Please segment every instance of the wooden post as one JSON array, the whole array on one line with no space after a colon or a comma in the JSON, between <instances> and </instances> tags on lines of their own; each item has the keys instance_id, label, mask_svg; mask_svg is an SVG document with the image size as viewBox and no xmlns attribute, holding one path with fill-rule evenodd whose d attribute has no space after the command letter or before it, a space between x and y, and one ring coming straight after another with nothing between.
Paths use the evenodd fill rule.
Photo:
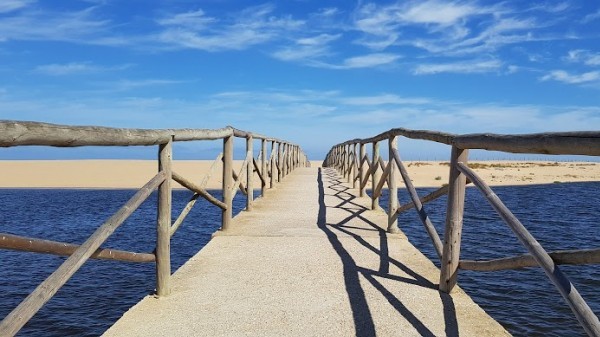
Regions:
<instances>
[{"instance_id":1,"label":"wooden post","mask_svg":"<svg viewBox=\"0 0 600 337\"><path fill-rule=\"evenodd\" d=\"M377 142L373 142L372 161L373 165L378 165L379 159L379 143ZM374 169L372 175L372 194L376 189L376 188L381 176L381 174L378 169ZM372 203L371 208L372 210L376 210L380 208L379 203L379 199L378 197L376 198L372 198Z\"/></svg>"},{"instance_id":2,"label":"wooden post","mask_svg":"<svg viewBox=\"0 0 600 337\"><path fill-rule=\"evenodd\" d=\"M156 256L156 293L158 297L170 295L170 277L171 273L170 254L171 209L172 197L171 185L172 177L172 139L165 144L159 144L158 170L165 172L165 180L159 185L158 192L157 229Z\"/></svg>"},{"instance_id":3,"label":"wooden post","mask_svg":"<svg viewBox=\"0 0 600 337\"><path fill-rule=\"evenodd\" d=\"M279 183L282 181L283 177L283 168L284 164L283 155L283 143L279 142L278 143L278 154L277 158L278 168L277 176L278 176L277 182Z\"/></svg>"},{"instance_id":4,"label":"wooden post","mask_svg":"<svg viewBox=\"0 0 600 337\"><path fill-rule=\"evenodd\" d=\"M445 228L443 252L442 257L439 290L450 294L457 281L458 265L459 261L463 218L466 180L466 176L460 172L456 166L458 162L462 162L466 163L468 159L468 150L459 149L453 146L451 151L449 187L447 206L447 212Z\"/></svg>"},{"instance_id":5,"label":"wooden post","mask_svg":"<svg viewBox=\"0 0 600 337\"><path fill-rule=\"evenodd\" d=\"M232 189L233 185L233 147L234 135L223 138L223 166L222 187L223 203L227 204L227 209L222 210L222 223L221 230L227 230L232 220L232 205L233 193Z\"/></svg>"},{"instance_id":6,"label":"wooden post","mask_svg":"<svg viewBox=\"0 0 600 337\"><path fill-rule=\"evenodd\" d=\"M353 143L353 144L349 146L352 146L352 161L351 166L352 164L352 168L350 171L350 178L352 181L352 188L356 188L356 176L358 173L358 168L356 164L356 147L357 143Z\"/></svg>"},{"instance_id":7,"label":"wooden post","mask_svg":"<svg viewBox=\"0 0 600 337\"><path fill-rule=\"evenodd\" d=\"M261 143L261 154L262 152L261 161L261 175L263 179L261 183L261 197L265 197L266 187L267 189L266 184L268 174L267 173L267 147L266 140L262 138Z\"/></svg>"},{"instance_id":8,"label":"wooden post","mask_svg":"<svg viewBox=\"0 0 600 337\"><path fill-rule=\"evenodd\" d=\"M277 158L275 154L276 154L275 141L271 141L271 151L270 156L271 160L270 161L270 188L274 188L275 184L275 176L276 162Z\"/></svg>"},{"instance_id":9,"label":"wooden post","mask_svg":"<svg viewBox=\"0 0 600 337\"><path fill-rule=\"evenodd\" d=\"M364 197L365 195L365 185L363 185L363 181L364 179L368 179L369 178L365 176L365 172L364 167L362 160L365 157L366 153L366 144L360 143L360 148L359 169L359 189L360 187L359 193L359 197Z\"/></svg>"},{"instance_id":10,"label":"wooden post","mask_svg":"<svg viewBox=\"0 0 600 337\"><path fill-rule=\"evenodd\" d=\"M254 178L254 171L253 158L254 160L253 151L253 135L248 135L246 139L246 154L247 158L249 158L246 172L247 184L246 183L247 192L246 207L246 211L252 211L252 205L254 197L253 193L254 185L253 186Z\"/></svg>"},{"instance_id":11,"label":"wooden post","mask_svg":"<svg viewBox=\"0 0 600 337\"><path fill-rule=\"evenodd\" d=\"M394 161L394 154L397 150L397 137L392 135L389 139L389 159L388 164L390 167L388 178L389 197L388 200L388 226L387 231L390 233L399 233L400 231L398 227L397 217L398 217L397 211L398 207L398 192L396 178L396 173L397 169L396 165Z\"/></svg>"},{"instance_id":12,"label":"wooden post","mask_svg":"<svg viewBox=\"0 0 600 337\"><path fill-rule=\"evenodd\" d=\"M352 145L349 144L345 145L346 152L345 163L344 176L347 176L347 182L350 183L351 181L352 164L351 151L351 146Z\"/></svg>"}]
</instances>

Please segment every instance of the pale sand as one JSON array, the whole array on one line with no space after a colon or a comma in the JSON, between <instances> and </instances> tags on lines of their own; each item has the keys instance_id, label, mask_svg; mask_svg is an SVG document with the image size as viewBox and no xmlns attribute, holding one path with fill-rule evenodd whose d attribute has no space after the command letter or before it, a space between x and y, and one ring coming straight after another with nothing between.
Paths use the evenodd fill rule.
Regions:
<instances>
[{"instance_id":1,"label":"pale sand","mask_svg":"<svg viewBox=\"0 0 600 337\"><path fill-rule=\"evenodd\" d=\"M0 161L0 188L140 188L157 172L157 162L150 160L63 160L59 161ZM478 174L491 185L548 184L558 182L571 182L600 181L600 163L586 162L532 162L490 161L470 163L483 165L486 167L475 167ZM448 182L448 166L438 162L406 162L405 164L415 187L438 187ZM185 177L197 183L201 182L214 161L174 161L174 170ZM221 189L221 164L219 163L206 188ZM237 173L242 161L235 161L234 167ZM255 175L255 186L260 187L259 177ZM313 167L320 166L321 161L312 161Z\"/></svg>"}]
</instances>

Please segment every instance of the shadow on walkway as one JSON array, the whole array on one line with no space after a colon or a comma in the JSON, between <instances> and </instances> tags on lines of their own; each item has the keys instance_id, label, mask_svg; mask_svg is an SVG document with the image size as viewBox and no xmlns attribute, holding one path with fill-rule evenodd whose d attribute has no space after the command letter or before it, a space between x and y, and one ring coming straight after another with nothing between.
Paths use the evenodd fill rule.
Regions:
<instances>
[{"instance_id":1,"label":"shadow on walkway","mask_svg":"<svg viewBox=\"0 0 600 337\"><path fill-rule=\"evenodd\" d=\"M384 230L361 215L369 209L354 202L355 196L347 192L350 188L343 186L335 169L318 169L319 202L318 227L326 234L329 241L341 260L343 267L345 285L354 319L356 336L376 336L376 331L373 318L360 280L360 275L383 295L390 305L402 315L415 329L422 336L434 336L433 332L400 301L397 297L378 281L376 277L437 290L437 286L402 263L389 257L387 234ZM350 236L372 253L378 255L380 261L378 270L367 269L359 266L338 237L337 232ZM447 294L439 292L444 309L445 331L445 336L459 336L454 303L451 297ZM327 217L327 208L343 209L349 215L343 220L333 223L329 223ZM379 247L376 247L359 235L350 230L375 231L379 234ZM388 274L390 263L395 266L411 277L411 278ZM340 204L333 206L327 206L325 202L326 195L340 199ZM357 219L367 226L348 226L349 222ZM327 187L323 180L323 171L326 176Z\"/></svg>"}]
</instances>

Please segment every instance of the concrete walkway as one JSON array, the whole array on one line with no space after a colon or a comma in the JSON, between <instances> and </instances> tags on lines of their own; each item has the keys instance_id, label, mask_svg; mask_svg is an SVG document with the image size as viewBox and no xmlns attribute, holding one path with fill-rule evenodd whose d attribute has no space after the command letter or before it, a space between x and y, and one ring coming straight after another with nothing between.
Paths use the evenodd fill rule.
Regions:
<instances>
[{"instance_id":1,"label":"concrete walkway","mask_svg":"<svg viewBox=\"0 0 600 337\"><path fill-rule=\"evenodd\" d=\"M383 212L366 210L371 199L355 197L332 169L300 168L290 175L264 198L256 200L253 212L243 212L234 219L233 228L225 233L219 233L195 256L174 274L172 295L165 298L147 297L130 309L104 336L395 336L503 336L509 334L458 288L450 296L436 291L440 271L408 242L403 234L386 234L387 217Z\"/></svg>"}]
</instances>

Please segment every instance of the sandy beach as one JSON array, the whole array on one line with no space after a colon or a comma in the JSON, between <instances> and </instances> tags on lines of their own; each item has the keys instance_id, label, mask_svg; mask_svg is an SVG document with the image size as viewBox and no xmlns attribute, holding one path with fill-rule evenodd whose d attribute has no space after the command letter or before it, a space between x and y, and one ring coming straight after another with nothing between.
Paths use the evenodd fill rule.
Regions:
<instances>
[{"instance_id":1,"label":"sandy beach","mask_svg":"<svg viewBox=\"0 0 600 337\"><path fill-rule=\"evenodd\" d=\"M0 161L0 188L138 188L145 184L157 171L157 161L147 160L45 160L43 161ZM600 163L588 162L488 161L469 163L490 185L548 184L562 182L600 181ZM422 187L437 187L447 183L449 167L447 162L420 161L405 163L415 186ZM174 161L174 170L190 180L200 183L214 161ZM212 189L219 189L222 183L220 162L206 187ZM242 161L235 161L234 168L238 173ZM313 161L312 166L319 166L321 161ZM259 186L258 177L255 185ZM180 187L176 182L174 187Z\"/></svg>"}]
</instances>

